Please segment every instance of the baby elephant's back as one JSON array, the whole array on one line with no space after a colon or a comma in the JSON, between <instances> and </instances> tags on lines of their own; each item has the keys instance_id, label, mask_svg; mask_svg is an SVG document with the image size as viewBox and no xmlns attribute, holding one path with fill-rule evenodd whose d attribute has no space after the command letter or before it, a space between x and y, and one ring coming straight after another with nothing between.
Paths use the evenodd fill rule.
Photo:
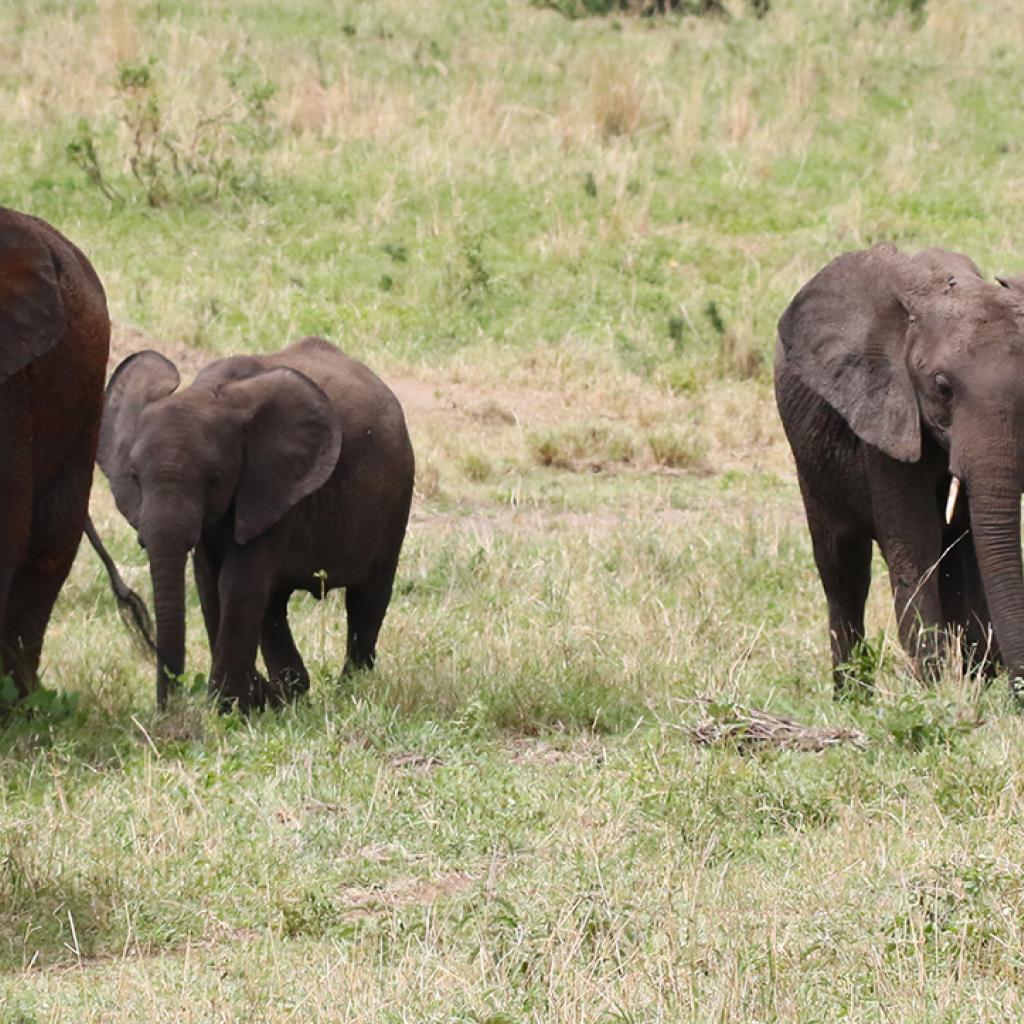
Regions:
<instances>
[{"instance_id":1,"label":"baby elephant's back","mask_svg":"<svg viewBox=\"0 0 1024 1024\"><path fill-rule=\"evenodd\" d=\"M360 575L366 566L396 553L404 535L413 488L414 458L401 404L386 384L361 362L348 357L332 344L320 338L304 338L276 354L262 358L267 367L284 366L305 374L324 391L341 425L342 441L337 468L328 482L307 500L302 533L295 541L312 549L322 548L325 540L340 561L332 577ZM323 559L325 553L320 549L309 556Z\"/></svg>"}]
</instances>

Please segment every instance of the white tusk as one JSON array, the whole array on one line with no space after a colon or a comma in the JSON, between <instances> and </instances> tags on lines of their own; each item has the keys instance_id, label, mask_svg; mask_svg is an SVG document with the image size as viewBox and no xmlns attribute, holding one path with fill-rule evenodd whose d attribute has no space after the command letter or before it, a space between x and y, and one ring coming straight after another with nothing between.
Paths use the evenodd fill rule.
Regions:
<instances>
[{"instance_id":1,"label":"white tusk","mask_svg":"<svg viewBox=\"0 0 1024 1024\"><path fill-rule=\"evenodd\" d=\"M952 476L945 511L945 520L947 525L950 524L954 514L960 486L960 481L958 477Z\"/></svg>"}]
</instances>

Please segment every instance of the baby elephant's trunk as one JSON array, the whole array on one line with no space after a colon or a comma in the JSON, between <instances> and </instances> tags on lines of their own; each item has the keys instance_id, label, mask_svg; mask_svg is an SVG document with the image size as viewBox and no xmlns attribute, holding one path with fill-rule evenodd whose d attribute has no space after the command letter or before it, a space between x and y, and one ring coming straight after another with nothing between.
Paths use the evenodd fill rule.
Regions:
<instances>
[{"instance_id":1,"label":"baby elephant's trunk","mask_svg":"<svg viewBox=\"0 0 1024 1024\"><path fill-rule=\"evenodd\" d=\"M183 674L185 665L185 630L184 585L185 566L188 548L175 542L158 541L147 545L149 555L157 628L156 650L157 654L157 702L160 710L166 707L170 691Z\"/></svg>"}]
</instances>

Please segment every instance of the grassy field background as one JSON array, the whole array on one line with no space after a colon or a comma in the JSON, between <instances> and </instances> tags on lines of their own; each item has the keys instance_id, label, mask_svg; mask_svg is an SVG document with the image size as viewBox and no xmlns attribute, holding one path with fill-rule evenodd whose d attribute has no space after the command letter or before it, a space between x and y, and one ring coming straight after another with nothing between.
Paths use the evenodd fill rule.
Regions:
<instances>
[{"instance_id":1,"label":"grassy field background","mask_svg":"<svg viewBox=\"0 0 1024 1024\"><path fill-rule=\"evenodd\" d=\"M285 713L217 719L196 695L158 715L150 667L128 644L91 551L82 550L48 632L44 681L60 695L0 725L0 1022L237 1021L543 1022L1020 1020L1024 971L1022 727L1000 683L985 691L954 664L931 692L911 678L897 646L882 564L869 608L879 695L869 704L832 704L824 605L769 381L775 322L792 293L834 253L884 240L965 250L990 274L1023 269L1024 15L1012 1L776 0L762 19L737 2L729 19L600 17L572 20L524 1L10 1L0 6L0 202L47 218L86 250L104 281L116 326L113 362L139 347L158 346L190 373L216 354L273 349L304 333L322 333L376 368L404 400L419 462L414 513L375 673L342 682L343 600L294 600L296 635L316 678L310 700ZM701 695L716 699L710 715L728 723L738 703L864 735L821 753L694 744ZM148 593L147 566L98 473L92 512L132 582ZM189 672L209 667L195 599L189 605Z\"/></svg>"}]
</instances>

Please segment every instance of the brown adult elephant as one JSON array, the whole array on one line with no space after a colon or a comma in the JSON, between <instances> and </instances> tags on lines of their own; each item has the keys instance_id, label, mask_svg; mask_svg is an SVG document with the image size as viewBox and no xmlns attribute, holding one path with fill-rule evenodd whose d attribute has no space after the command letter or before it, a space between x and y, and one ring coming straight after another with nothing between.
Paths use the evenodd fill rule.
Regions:
<instances>
[{"instance_id":1,"label":"brown adult elephant","mask_svg":"<svg viewBox=\"0 0 1024 1024\"><path fill-rule=\"evenodd\" d=\"M828 602L836 693L850 679L846 664L864 632L863 612L869 584L872 540L877 541L888 565L902 642L926 673L943 651L945 628L956 627L975 658L993 634L1019 700L1024 692L1024 583L1020 547L1021 493L1024 482L1024 291L1015 279L986 283L973 261L962 255L933 248L908 257L889 244L843 255L832 261L801 289L780 319L775 371L777 404L795 459L816 561Z\"/></svg>"},{"instance_id":2,"label":"brown adult elephant","mask_svg":"<svg viewBox=\"0 0 1024 1024\"><path fill-rule=\"evenodd\" d=\"M322 339L306 338L273 355L222 358L203 368L190 386L180 390L176 366L154 351L139 352L122 362L109 382L98 458L121 511L137 531L150 559L157 627L157 700L165 705L171 683L185 670L184 570L190 550L212 656L210 688L223 710L237 704L242 710L291 698L309 688L309 678L290 631L286 613L291 592L302 589L316 596L336 587L346 588L348 643L346 669L373 666L378 634L389 602L412 497L414 460L401 406L389 389L367 368ZM258 646L269 674L269 692L254 666Z\"/></svg>"},{"instance_id":3,"label":"brown adult elephant","mask_svg":"<svg viewBox=\"0 0 1024 1024\"><path fill-rule=\"evenodd\" d=\"M110 327L103 287L89 262L79 249L43 220L0 207L0 656L3 671L10 673L21 696L34 688L45 629L56 597L70 570L85 524L99 427Z\"/></svg>"}]
</instances>

